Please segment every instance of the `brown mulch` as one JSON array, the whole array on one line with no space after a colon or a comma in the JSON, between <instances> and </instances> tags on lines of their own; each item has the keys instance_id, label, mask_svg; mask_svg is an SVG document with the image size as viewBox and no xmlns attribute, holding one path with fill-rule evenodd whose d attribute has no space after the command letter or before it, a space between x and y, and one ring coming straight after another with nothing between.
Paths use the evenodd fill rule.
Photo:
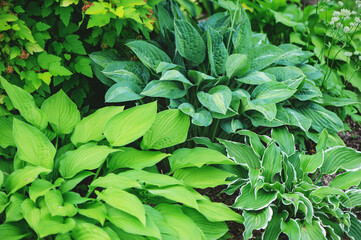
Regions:
<instances>
[{"instance_id":1,"label":"brown mulch","mask_svg":"<svg viewBox=\"0 0 361 240\"><path fill-rule=\"evenodd\" d=\"M359 151L361 151L361 126L357 123L351 120L352 119L347 119L347 122L350 127L352 131L346 131L338 134L342 139L345 142L346 146L353 148Z\"/></svg>"}]
</instances>

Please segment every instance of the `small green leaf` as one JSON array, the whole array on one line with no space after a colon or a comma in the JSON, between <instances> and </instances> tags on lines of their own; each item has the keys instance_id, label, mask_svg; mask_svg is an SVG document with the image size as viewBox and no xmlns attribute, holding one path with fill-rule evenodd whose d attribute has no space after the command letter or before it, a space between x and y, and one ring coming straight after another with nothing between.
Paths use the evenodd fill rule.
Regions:
<instances>
[{"instance_id":1,"label":"small green leaf","mask_svg":"<svg viewBox=\"0 0 361 240\"><path fill-rule=\"evenodd\" d=\"M79 36L77 35L67 35L63 44L65 48L68 52L71 52L82 55L86 55L86 52L84 47L82 43L79 39Z\"/></svg>"},{"instance_id":2,"label":"small green leaf","mask_svg":"<svg viewBox=\"0 0 361 240\"><path fill-rule=\"evenodd\" d=\"M274 176L282 170L282 155L280 150L276 145L275 143L271 143L267 148L264 153L262 160L262 168L263 168L262 172L262 176L264 176L266 182L272 183L273 181Z\"/></svg>"},{"instance_id":3,"label":"small green leaf","mask_svg":"<svg viewBox=\"0 0 361 240\"><path fill-rule=\"evenodd\" d=\"M61 66L60 62L55 62L57 63L51 63L49 66L49 72L54 76L68 76L72 75L72 72L71 72L66 68L62 66Z\"/></svg>"},{"instance_id":4,"label":"small green leaf","mask_svg":"<svg viewBox=\"0 0 361 240\"><path fill-rule=\"evenodd\" d=\"M93 78L93 74L91 66L91 60L87 57L78 57L80 58L76 58L75 68L76 72L80 73L90 78Z\"/></svg>"},{"instance_id":5,"label":"small green leaf","mask_svg":"<svg viewBox=\"0 0 361 240\"><path fill-rule=\"evenodd\" d=\"M201 104L207 108L211 111L222 114L226 114L227 111L231 103L232 99L232 93L230 89L226 86L222 85L220 85L213 88L207 93L201 91L197 93L197 97Z\"/></svg>"}]
</instances>

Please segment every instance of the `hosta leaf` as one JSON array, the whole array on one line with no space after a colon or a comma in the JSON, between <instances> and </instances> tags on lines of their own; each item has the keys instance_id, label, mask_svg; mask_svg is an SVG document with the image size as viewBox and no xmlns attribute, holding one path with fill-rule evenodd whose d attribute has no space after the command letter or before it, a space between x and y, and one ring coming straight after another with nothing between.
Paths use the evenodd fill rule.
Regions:
<instances>
[{"instance_id":1,"label":"hosta leaf","mask_svg":"<svg viewBox=\"0 0 361 240\"><path fill-rule=\"evenodd\" d=\"M249 19L243 7L241 7L241 9L239 23L236 28L236 32L235 33L232 37L232 41L234 46L234 52L237 53L244 53L249 52L247 51L251 49L252 43L251 39L252 37L252 33L251 24ZM238 11L238 7L237 5L237 9Z\"/></svg>"},{"instance_id":2,"label":"hosta leaf","mask_svg":"<svg viewBox=\"0 0 361 240\"><path fill-rule=\"evenodd\" d=\"M196 85L200 85L203 81L214 81L216 78L213 77L201 72L193 70L189 70L191 71L188 71L188 76Z\"/></svg>"},{"instance_id":3,"label":"hosta leaf","mask_svg":"<svg viewBox=\"0 0 361 240\"><path fill-rule=\"evenodd\" d=\"M144 171L131 170L129 171L123 172L117 175L124 177L126 177L139 182L141 184L147 187L148 186L155 186L162 187L176 185L182 185L184 184L180 181L170 176L157 173L152 173Z\"/></svg>"},{"instance_id":4,"label":"hosta leaf","mask_svg":"<svg viewBox=\"0 0 361 240\"><path fill-rule=\"evenodd\" d=\"M63 194L70 191L71 190L75 187L82 181L86 178L90 176L95 175L95 173L88 171L83 171L78 174L70 179L66 180L60 184L59 189Z\"/></svg>"},{"instance_id":5,"label":"hosta leaf","mask_svg":"<svg viewBox=\"0 0 361 240\"><path fill-rule=\"evenodd\" d=\"M123 81L115 84L109 88L105 95L105 102L121 102L132 101L137 100L143 98L143 96L140 96L141 89L139 86L132 82L127 81Z\"/></svg>"},{"instance_id":6,"label":"hosta leaf","mask_svg":"<svg viewBox=\"0 0 361 240\"><path fill-rule=\"evenodd\" d=\"M120 69L113 72L104 72L104 69L102 72L103 74L111 79L115 82L117 83L130 82L136 85L143 85L143 83L141 79L135 74L129 71L122 69Z\"/></svg>"},{"instance_id":7,"label":"hosta leaf","mask_svg":"<svg viewBox=\"0 0 361 240\"><path fill-rule=\"evenodd\" d=\"M76 226L71 233L73 239L80 240L86 240L90 239L99 240L111 240L110 236L101 228L93 224L92 224L84 222L77 224Z\"/></svg>"},{"instance_id":8,"label":"hosta leaf","mask_svg":"<svg viewBox=\"0 0 361 240\"><path fill-rule=\"evenodd\" d=\"M146 42L141 40L135 40L137 41L133 41L126 44L137 56L143 64L149 68L154 70L155 71L157 67L160 62L166 62L171 63L171 60L167 54L157 47L152 44Z\"/></svg>"},{"instance_id":9,"label":"hosta leaf","mask_svg":"<svg viewBox=\"0 0 361 240\"><path fill-rule=\"evenodd\" d=\"M13 124L13 118L11 117L0 116L0 147L4 148L4 149L8 147L9 146L16 146L13 137L13 132L12 128Z\"/></svg>"},{"instance_id":10,"label":"hosta leaf","mask_svg":"<svg viewBox=\"0 0 361 240\"><path fill-rule=\"evenodd\" d=\"M305 82L303 86L294 96L296 98L300 100L301 101L305 101L318 97L322 97L322 93L320 89L312 83L307 80L305 80Z\"/></svg>"},{"instance_id":11,"label":"hosta leaf","mask_svg":"<svg viewBox=\"0 0 361 240\"><path fill-rule=\"evenodd\" d=\"M23 239L30 234L26 232L24 228L18 225L10 223L4 223L0 225L0 238L3 240L18 240Z\"/></svg>"},{"instance_id":12,"label":"hosta leaf","mask_svg":"<svg viewBox=\"0 0 361 240\"><path fill-rule=\"evenodd\" d=\"M107 139L112 146L123 146L136 140L145 134L149 130L153 123L156 117L157 106L156 102L146 104L142 105L128 109L116 115L109 120L105 126L104 134Z\"/></svg>"},{"instance_id":13,"label":"hosta leaf","mask_svg":"<svg viewBox=\"0 0 361 240\"><path fill-rule=\"evenodd\" d=\"M275 143L271 143L267 148L264 153L262 160L262 168L263 168L262 172L262 176L264 176L266 182L268 182L272 183L275 175L276 174L282 170L282 155L280 149L277 147Z\"/></svg>"},{"instance_id":14,"label":"hosta leaf","mask_svg":"<svg viewBox=\"0 0 361 240\"><path fill-rule=\"evenodd\" d=\"M315 172L317 168L318 168L323 164L324 160L324 152L322 151L312 155L300 154L300 160L301 164L300 166L301 170L305 173L311 173Z\"/></svg>"},{"instance_id":15,"label":"hosta leaf","mask_svg":"<svg viewBox=\"0 0 361 240\"><path fill-rule=\"evenodd\" d=\"M233 54L229 56L228 55L226 62L226 73L228 78L230 79L234 77L240 77L247 73L250 67L250 61L247 55L243 54Z\"/></svg>"},{"instance_id":16,"label":"hosta leaf","mask_svg":"<svg viewBox=\"0 0 361 240\"><path fill-rule=\"evenodd\" d=\"M326 186L322 186L324 187L320 187L313 191L311 191L313 192L309 195L313 197L314 196L318 198L319 199L314 199L315 202L319 202L324 198L328 196L335 195L344 196L342 197L347 198L347 196L345 192L339 189L334 188Z\"/></svg>"},{"instance_id":17,"label":"hosta leaf","mask_svg":"<svg viewBox=\"0 0 361 240\"><path fill-rule=\"evenodd\" d=\"M296 90L294 90L288 87L284 84L279 82L270 81L259 85L253 90L252 95L252 96L255 100L254 99L254 104L267 104L278 103L288 99L288 98L292 97Z\"/></svg>"},{"instance_id":18,"label":"hosta leaf","mask_svg":"<svg viewBox=\"0 0 361 240\"><path fill-rule=\"evenodd\" d=\"M119 82L123 80L130 80L133 78L127 78L127 73L132 73L137 76L136 77L141 79L140 84L148 82L149 78L150 78L150 74L148 70L141 62L137 61L113 61L108 64L105 67L102 72L105 75L110 78L117 82Z\"/></svg>"},{"instance_id":19,"label":"hosta leaf","mask_svg":"<svg viewBox=\"0 0 361 240\"><path fill-rule=\"evenodd\" d=\"M178 20L176 19L174 23L175 31L175 41L177 50L181 56L195 63L195 64L199 64L203 62L205 58L206 46L202 38L194 27L189 23L183 20Z\"/></svg>"},{"instance_id":20,"label":"hosta leaf","mask_svg":"<svg viewBox=\"0 0 361 240\"><path fill-rule=\"evenodd\" d=\"M244 226L245 224L245 230L243 233L243 238L247 240L252 237L252 231L258 229L264 228L268 225L266 224L271 220L273 213L271 207L268 207L260 211L245 211L244 210L243 215L245 219Z\"/></svg>"},{"instance_id":21,"label":"hosta leaf","mask_svg":"<svg viewBox=\"0 0 361 240\"><path fill-rule=\"evenodd\" d=\"M257 191L257 195L256 197L254 191L252 191L250 183L246 185L241 188L241 194L236 200L233 206L231 207L236 208L238 208L244 210L259 210L265 208L271 204L277 197L277 192L267 192L261 188Z\"/></svg>"},{"instance_id":22,"label":"hosta leaf","mask_svg":"<svg viewBox=\"0 0 361 240\"><path fill-rule=\"evenodd\" d=\"M74 228L76 224L74 220L72 218L68 218L64 219L60 217L52 217L49 213L42 216L38 224L38 229L39 235L42 239L43 238L49 235L52 235L60 233L60 234L64 234L70 231Z\"/></svg>"},{"instance_id":23,"label":"hosta leaf","mask_svg":"<svg viewBox=\"0 0 361 240\"><path fill-rule=\"evenodd\" d=\"M305 76L302 71L298 68L294 66L288 66L286 67L274 67L266 69L264 72L275 76L277 81L283 83L292 89L297 89L302 82L305 77Z\"/></svg>"},{"instance_id":24,"label":"hosta leaf","mask_svg":"<svg viewBox=\"0 0 361 240\"><path fill-rule=\"evenodd\" d=\"M169 186L169 187L153 189L147 189L148 192L155 195L164 197L173 201L182 203L183 204L192 208L198 209L198 205L192 193L189 191L183 186Z\"/></svg>"},{"instance_id":25,"label":"hosta leaf","mask_svg":"<svg viewBox=\"0 0 361 240\"><path fill-rule=\"evenodd\" d=\"M341 174L335 177L330 183L330 187L339 189L346 190L353 186L357 186L360 184L361 180L361 169L359 170L353 171L349 171Z\"/></svg>"},{"instance_id":26,"label":"hosta leaf","mask_svg":"<svg viewBox=\"0 0 361 240\"><path fill-rule=\"evenodd\" d=\"M162 97L172 99L177 99L182 97L186 95L187 91L183 89L183 87L181 83L172 81L166 81L154 80L150 82L147 85L140 94L145 96L156 97Z\"/></svg>"},{"instance_id":27,"label":"hosta leaf","mask_svg":"<svg viewBox=\"0 0 361 240\"><path fill-rule=\"evenodd\" d=\"M262 237L263 237L263 239L271 240L275 240L279 239L279 235L281 232L281 225L287 217L288 216L288 212L286 211L282 211L281 213L277 213L272 215L272 218L268 223L265 229L265 231Z\"/></svg>"},{"instance_id":28,"label":"hosta leaf","mask_svg":"<svg viewBox=\"0 0 361 240\"><path fill-rule=\"evenodd\" d=\"M272 74L264 73L265 72L254 71L256 72L252 72L241 78L236 78L236 79L238 82L252 85L257 85L268 82L273 81L277 80L276 79Z\"/></svg>"},{"instance_id":29,"label":"hosta leaf","mask_svg":"<svg viewBox=\"0 0 361 240\"><path fill-rule=\"evenodd\" d=\"M288 222L282 221L281 224L281 228L282 232L286 234L287 235L289 239L300 239L300 227L296 221L294 219L290 218Z\"/></svg>"},{"instance_id":30,"label":"hosta leaf","mask_svg":"<svg viewBox=\"0 0 361 240\"><path fill-rule=\"evenodd\" d=\"M350 215L350 219L351 225L347 233L348 236L355 240L360 238L361 236L361 223L355 215L351 213Z\"/></svg>"},{"instance_id":31,"label":"hosta leaf","mask_svg":"<svg viewBox=\"0 0 361 240\"><path fill-rule=\"evenodd\" d=\"M208 220L212 222L227 221L234 221L239 223L243 223L244 219L241 215L237 213L232 210L227 206L225 204L216 202L211 202L210 200L204 199L206 200L202 200L198 201L198 211L205 216Z\"/></svg>"},{"instance_id":32,"label":"hosta leaf","mask_svg":"<svg viewBox=\"0 0 361 240\"><path fill-rule=\"evenodd\" d=\"M282 151L288 156L290 156L294 154L295 152L295 142L294 137L293 135L289 133L288 128L284 127L281 127L277 128L273 128L271 131L271 135L274 140L276 140L277 143Z\"/></svg>"},{"instance_id":33,"label":"hosta leaf","mask_svg":"<svg viewBox=\"0 0 361 240\"><path fill-rule=\"evenodd\" d=\"M187 137L188 130L190 125L189 117L177 109L169 109L161 112L157 114L156 118L153 124L147 133L143 137L141 144L142 150L154 149L158 150L164 148L170 147L176 145L185 141Z\"/></svg>"},{"instance_id":34,"label":"hosta leaf","mask_svg":"<svg viewBox=\"0 0 361 240\"><path fill-rule=\"evenodd\" d=\"M45 113L50 124L55 132L60 135L65 134L69 134L80 120L80 113L77 108L77 106L61 89L59 92L53 95L44 101L42 105L41 110Z\"/></svg>"},{"instance_id":35,"label":"hosta leaf","mask_svg":"<svg viewBox=\"0 0 361 240\"><path fill-rule=\"evenodd\" d=\"M99 202L93 202L95 203L91 203L84 206L84 208L78 209L78 213L82 215L96 220L102 225L104 225L105 220L106 216L106 209L104 204Z\"/></svg>"},{"instance_id":36,"label":"hosta leaf","mask_svg":"<svg viewBox=\"0 0 361 240\"><path fill-rule=\"evenodd\" d=\"M277 62L277 64L282 65L298 65L305 62L306 61L312 56L314 55L313 53L305 51L302 51L302 49L294 45L290 44L283 44L279 46L280 49L284 51L284 53L281 57Z\"/></svg>"},{"instance_id":37,"label":"hosta leaf","mask_svg":"<svg viewBox=\"0 0 361 240\"><path fill-rule=\"evenodd\" d=\"M182 73L177 70L169 70L165 72L159 80L172 81L177 81L185 84L192 85L193 85Z\"/></svg>"},{"instance_id":38,"label":"hosta leaf","mask_svg":"<svg viewBox=\"0 0 361 240\"><path fill-rule=\"evenodd\" d=\"M197 93L197 97L201 104L207 108L211 111L222 114L226 114L227 111L231 103L232 99L232 93L230 89L226 86L222 85L220 85L213 88L207 93L201 91Z\"/></svg>"},{"instance_id":39,"label":"hosta leaf","mask_svg":"<svg viewBox=\"0 0 361 240\"><path fill-rule=\"evenodd\" d=\"M252 72L256 71L261 70L277 61L279 58L283 53L283 51L279 48L273 45L262 45L262 46L254 48L249 51L248 56L251 62L250 71Z\"/></svg>"},{"instance_id":40,"label":"hosta leaf","mask_svg":"<svg viewBox=\"0 0 361 240\"><path fill-rule=\"evenodd\" d=\"M359 104L359 102L354 100L350 98L334 97L327 94L323 94L322 99L323 97L323 105L328 106L326 105L330 106L341 107L350 105Z\"/></svg>"},{"instance_id":41,"label":"hosta leaf","mask_svg":"<svg viewBox=\"0 0 361 240\"><path fill-rule=\"evenodd\" d=\"M208 57L211 67L211 71L217 76L224 73L226 69L225 67L227 56L228 58L228 52L223 42L223 36L211 27L207 27L207 41Z\"/></svg>"},{"instance_id":42,"label":"hosta leaf","mask_svg":"<svg viewBox=\"0 0 361 240\"><path fill-rule=\"evenodd\" d=\"M71 140L74 145L78 145L80 143L86 143L90 141L101 141L104 137L103 132L106 124L112 117L123 111L124 107L122 106L113 106L109 107L106 107L99 109L94 113L84 118L76 125L73 133L71 137Z\"/></svg>"},{"instance_id":43,"label":"hosta leaf","mask_svg":"<svg viewBox=\"0 0 361 240\"><path fill-rule=\"evenodd\" d=\"M351 148L340 146L338 147L334 147L329 149L325 151L325 157L324 162L321 167L321 172L324 174L330 174L334 172L339 168L345 169L348 170L357 170L361 168L361 152L359 152Z\"/></svg>"},{"instance_id":44,"label":"hosta leaf","mask_svg":"<svg viewBox=\"0 0 361 240\"><path fill-rule=\"evenodd\" d=\"M140 184L136 181L132 179L125 177L126 176L117 175L113 173L109 173L103 177L100 177L94 180L90 185L92 187L98 187L107 188L112 187L121 189L136 188L141 188Z\"/></svg>"},{"instance_id":45,"label":"hosta leaf","mask_svg":"<svg viewBox=\"0 0 361 240\"><path fill-rule=\"evenodd\" d=\"M298 219L298 222L300 230L300 239L326 239L326 232L322 226L321 226L319 221L313 220L312 223L305 222L301 223Z\"/></svg>"},{"instance_id":46,"label":"hosta leaf","mask_svg":"<svg viewBox=\"0 0 361 240\"><path fill-rule=\"evenodd\" d=\"M44 197L45 203L52 216L61 216L65 217L66 216L70 217L74 216L77 212L77 210L72 204L66 203L64 205L64 201L61 192L57 190L51 190L46 193Z\"/></svg>"},{"instance_id":47,"label":"hosta leaf","mask_svg":"<svg viewBox=\"0 0 361 240\"><path fill-rule=\"evenodd\" d=\"M32 201L36 202L36 199L39 197L43 196L49 191L53 188L53 184L50 182L43 179L36 179L31 185L29 188L29 196Z\"/></svg>"},{"instance_id":48,"label":"hosta leaf","mask_svg":"<svg viewBox=\"0 0 361 240\"><path fill-rule=\"evenodd\" d=\"M256 155L260 157L263 156L265 149L265 148L261 141L259 136L255 133L251 131L247 130L240 130L236 132L237 134L247 136L249 139L250 144L254 151L255 151Z\"/></svg>"},{"instance_id":49,"label":"hosta leaf","mask_svg":"<svg viewBox=\"0 0 361 240\"><path fill-rule=\"evenodd\" d=\"M69 151L62 155L59 161L59 172L63 178L72 178L78 173L85 170L92 170L97 168L101 166L105 160L108 155L113 152L120 151L115 149L112 149L106 146L98 146L90 144L86 144L73 151Z\"/></svg>"},{"instance_id":50,"label":"hosta leaf","mask_svg":"<svg viewBox=\"0 0 361 240\"><path fill-rule=\"evenodd\" d=\"M1 213L6 209L8 209L8 205L10 204L9 200L6 194L6 193L1 191L0 194L0 213Z\"/></svg>"},{"instance_id":51,"label":"hosta leaf","mask_svg":"<svg viewBox=\"0 0 361 240\"><path fill-rule=\"evenodd\" d=\"M185 114L192 117L192 124L199 126L203 126L207 127L208 126L212 123L213 119L211 113L208 111L204 109L202 109L197 112L195 110L193 106L189 103L182 103L182 104L178 106L178 109L182 111Z\"/></svg>"},{"instance_id":52,"label":"hosta leaf","mask_svg":"<svg viewBox=\"0 0 361 240\"><path fill-rule=\"evenodd\" d=\"M25 118L28 122L40 129L45 129L47 125L47 121L45 113L36 106L34 98L27 92L23 89L17 86L13 85L8 82L2 77L0 75L0 82L2 86L5 90L15 108L20 112L21 116Z\"/></svg>"},{"instance_id":53,"label":"hosta leaf","mask_svg":"<svg viewBox=\"0 0 361 240\"><path fill-rule=\"evenodd\" d=\"M299 112L293 109L289 108L284 108L287 113L289 117L289 121L290 125L296 126L300 127L303 131L307 132L311 126L312 124L312 120L307 117Z\"/></svg>"}]
</instances>

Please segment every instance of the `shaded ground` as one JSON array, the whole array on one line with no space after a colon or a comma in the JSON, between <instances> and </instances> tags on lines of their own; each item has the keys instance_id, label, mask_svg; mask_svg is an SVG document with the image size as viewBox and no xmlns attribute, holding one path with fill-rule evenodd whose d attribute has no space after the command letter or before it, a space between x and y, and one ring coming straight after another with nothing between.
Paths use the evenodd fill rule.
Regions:
<instances>
[{"instance_id":1,"label":"shaded ground","mask_svg":"<svg viewBox=\"0 0 361 240\"><path fill-rule=\"evenodd\" d=\"M354 122L350 119L347 119L347 122L350 127L353 130L351 131L347 131L343 133L339 133L339 135L342 139L345 142L346 146L353 148L359 151L361 151L361 127L358 123Z\"/></svg>"}]
</instances>

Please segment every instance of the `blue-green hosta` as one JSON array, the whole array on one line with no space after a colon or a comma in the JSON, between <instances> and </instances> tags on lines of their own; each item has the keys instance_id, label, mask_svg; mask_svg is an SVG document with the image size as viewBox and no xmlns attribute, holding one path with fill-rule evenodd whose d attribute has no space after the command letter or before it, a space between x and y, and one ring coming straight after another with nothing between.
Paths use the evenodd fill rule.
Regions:
<instances>
[{"instance_id":1,"label":"blue-green hosta","mask_svg":"<svg viewBox=\"0 0 361 240\"><path fill-rule=\"evenodd\" d=\"M192 118L192 124L199 126L208 126L214 122L220 122L223 129L230 133L242 128L251 129L255 127L274 127L289 125L307 132L320 133L325 127L331 135L343 129L343 124L337 115L325 108L325 107L341 100L335 98L330 101L320 89L322 74L319 70L306 62L313 54L291 44L276 46L269 43L265 35L252 32L248 18L243 9L235 9L230 16L228 13L218 13L212 16L206 21L197 24L177 11L176 6L172 5L172 11L165 10L168 5L159 4L157 11L161 33L157 42L148 42L140 40L131 41L127 45L140 61L114 61L110 52L94 52L91 56L96 74L100 81L110 86L105 96L106 102L145 101L152 99L160 99L159 103L173 108L177 108Z\"/></svg>"},{"instance_id":2,"label":"blue-green hosta","mask_svg":"<svg viewBox=\"0 0 361 240\"><path fill-rule=\"evenodd\" d=\"M228 229L225 221L243 222L243 217L220 203L214 203L194 190L193 187L208 187L231 183L226 179L234 174L218 169L216 165L224 166L235 163L216 151L207 148L179 149L173 155L159 151L185 141L190 123L189 117L176 108L157 113L157 103L153 102L124 110L123 106L104 107L82 119L75 104L61 91L48 98L39 109L30 94L0 77L1 83L20 115L0 116L0 239L100 239L104 240L119 239L226 239ZM155 164L166 158L170 158L172 167L177 169L173 177L159 173ZM213 174L212 180L208 182L204 178L205 174ZM192 163L196 155L198 163Z\"/></svg>"},{"instance_id":3,"label":"blue-green hosta","mask_svg":"<svg viewBox=\"0 0 361 240\"><path fill-rule=\"evenodd\" d=\"M293 136L286 127L272 129L272 138L258 135L249 131L239 131L238 134L245 136L247 144L218 139L220 143L225 147L229 157L243 168L235 168L239 173L239 177L233 179L226 192L231 194L240 188L240 194L232 207L243 210L245 229L243 235L246 240L252 236L252 231L256 229L264 229L263 238L269 240L277 239L281 233L288 235L289 239L343 239L343 235L346 234L353 239L359 239L361 223L352 212L352 209L361 205L361 192L358 187L361 181L361 153L344 146L326 147L332 145L332 139L328 139L328 134L326 130L322 132L317 144L315 153L311 155L296 150Z\"/></svg>"}]
</instances>

